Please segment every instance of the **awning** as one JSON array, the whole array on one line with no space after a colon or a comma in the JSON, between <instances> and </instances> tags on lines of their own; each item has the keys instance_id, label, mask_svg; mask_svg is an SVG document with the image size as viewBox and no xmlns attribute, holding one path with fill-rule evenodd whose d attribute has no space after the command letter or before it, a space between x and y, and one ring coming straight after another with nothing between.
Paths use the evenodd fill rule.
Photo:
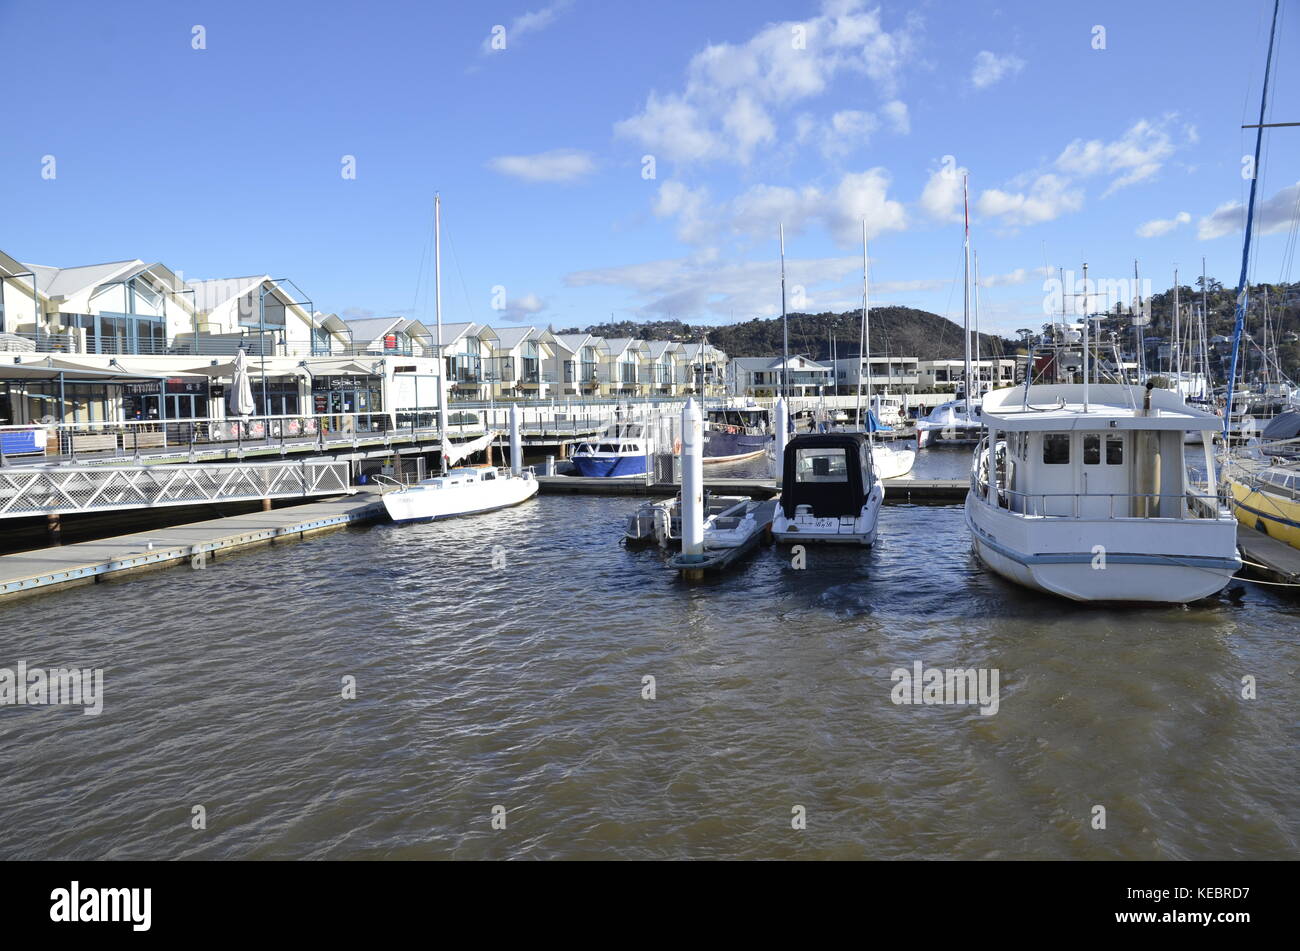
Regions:
<instances>
[{"instance_id":1,"label":"awning","mask_svg":"<svg viewBox=\"0 0 1300 951\"><path fill-rule=\"evenodd\" d=\"M213 378L232 378L235 366L233 361L213 365L209 365L188 369L172 375L201 375ZM264 375L268 377L289 376L300 376L307 375L303 368L297 365L281 369L267 368ZM250 376L259 377L263 375L262 368L256 363L249 363L246 368Z\"/></svg>"},{"instance_id":2,"label":"awning","mask_svg":"<svg viewBox=\"0 0 1300 951\"><path fill-rule=\"evenodd\" d=\"M61 361L50 361L57 365L50 366L45 363L29 364L10 364L0 363L0 381L9 380L51 380L63 377L65 381L78 382L120 383L137 382L143 380L162 380L168 378L169 374L156 374L134 373L118 370L108 370L86 367Z\"/></svg>"}]
</instances>

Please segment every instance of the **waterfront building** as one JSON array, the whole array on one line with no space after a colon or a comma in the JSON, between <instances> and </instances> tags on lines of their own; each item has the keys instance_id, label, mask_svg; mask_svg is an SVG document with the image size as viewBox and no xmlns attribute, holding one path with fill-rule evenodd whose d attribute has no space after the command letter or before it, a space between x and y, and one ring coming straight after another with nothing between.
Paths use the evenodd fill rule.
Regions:
<instances>
[{"instance_id":1,"label":"waterfront building","mask_svg":"<svg viewBox=\"0 0 1300 951\"><path fill-rule=\"evenodd\" d=\"M814 397L829 393L833 384L833 366L815 361L805 356L792 356L787 363L780 357L730 358L727 389L732 395L741 397L772 398L783 394L783 380L788 380L789 385L786 394L793 397Z\"/></svg>"},{"instance_id":2,"label":"waterfront building","mask_svg":"<svg viewBox=\"0 0 1300 951\"><path fill-rule=\"evenodd\" d=\"M833 389L839 396L856 394L859 383L865 388L869 386L873 392L887 390L894 393L915 392L919 381L919 360L915 357L872 356L864 360L860 357L841 358L833 361L834 371Z\"/></svg>"},{"instance_id":3,"label":"waterfront building","mask_svg":"<svg viewBox=\"0 0 1300 951\"><path fill-rule=\"evenodd\" d=\"M555 364L556 338L551 329L528 326L514 326L494 329L497 338L493 346L494 371L493 376L494 396L503 399L541 399L553 395L555 385L561 380Z\"/></svg>"}]
</instances>

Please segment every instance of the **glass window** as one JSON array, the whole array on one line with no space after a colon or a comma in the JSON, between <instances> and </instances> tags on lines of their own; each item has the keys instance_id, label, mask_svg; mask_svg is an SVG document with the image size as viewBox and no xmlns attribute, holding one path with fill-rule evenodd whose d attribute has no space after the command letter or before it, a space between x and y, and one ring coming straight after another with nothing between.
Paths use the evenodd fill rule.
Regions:
<instances>
[{"instance_id":1,"label":"glass window","mask_svg":"<svg viewBox=\"0 0 1300 951\"><path fill-rule=\"evenodd\" d=\"M1070 433L1048 433L1043 435L1043 463L1048 464L1068 464L1070 460Z\"/></svg>"},{"instance_id":2,"label":"glass window","mask_svg":"<svg viewBox=\"0 0 1300 951\"><path fill-rule=\"evenodd\" d=\"M1085 465L1099 465L1101 454L1101 437L1097 434L1085 434L1083 438L1083 461Z\"/></svg>"},{"instance_id":3,"label":"glass window","mask_svg":"<svg viewBox=\"0 0 1300 951\"><path fill-rule=\"evenodd\" d=\"M848 475L845 452L841 449L806 448L798 450L796 460L796 481L812 483L847 483Z\"/></svg>"},{"instance_id":4,"label":"glass window","mask_svg":"<svg viewBox=\"0 0 1300 951\"><path fill-rule=\"evenodd\" d=\"M1107 438L1106 443L1106 465L1123 465L1123 440L1119 437L1112 436Z\"/></svg>"}]
</instances>

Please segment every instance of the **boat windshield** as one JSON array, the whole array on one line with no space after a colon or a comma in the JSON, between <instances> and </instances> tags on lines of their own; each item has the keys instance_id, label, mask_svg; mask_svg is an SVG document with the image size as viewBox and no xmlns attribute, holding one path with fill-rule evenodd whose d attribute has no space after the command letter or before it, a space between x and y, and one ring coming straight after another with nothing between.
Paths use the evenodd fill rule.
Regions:
<instances>
[{"instance_id":1,"label":"boat windshield","mask_svg":"<svg viewBox=\"0 0 1300 951\"><path fill-rule=\"evenodd\" d=\"M845 451L840 448L819 448L800 449L797 451L795 473L797 481L807 483L846 483L848 479L848 469Z\"/></svg>"}]
</instances>

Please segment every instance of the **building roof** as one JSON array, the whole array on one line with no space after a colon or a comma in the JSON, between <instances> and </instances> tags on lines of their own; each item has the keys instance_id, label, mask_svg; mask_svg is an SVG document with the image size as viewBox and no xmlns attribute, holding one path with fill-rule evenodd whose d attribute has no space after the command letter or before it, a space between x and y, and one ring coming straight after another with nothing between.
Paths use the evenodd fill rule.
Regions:
<instances>
[{"instance_id":1,"label":"building roof","mask_svg":"<svg viewBox=\"0 0 1300 951\"><path fill-rule=\"evenodd\" d=\"M66 298L115 278L124 273L144 266L144 261L133 259L92 265L63 268L26 263L22 266L36 275L41 293L51 298L58 297Z\"/></svg>"}]
</instances>

